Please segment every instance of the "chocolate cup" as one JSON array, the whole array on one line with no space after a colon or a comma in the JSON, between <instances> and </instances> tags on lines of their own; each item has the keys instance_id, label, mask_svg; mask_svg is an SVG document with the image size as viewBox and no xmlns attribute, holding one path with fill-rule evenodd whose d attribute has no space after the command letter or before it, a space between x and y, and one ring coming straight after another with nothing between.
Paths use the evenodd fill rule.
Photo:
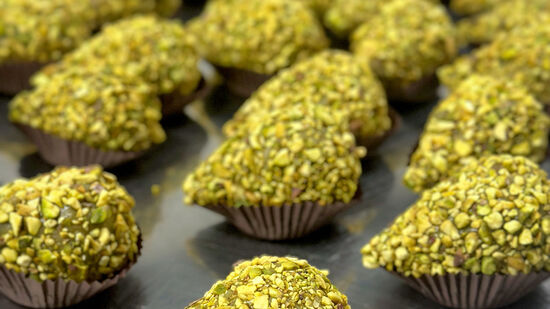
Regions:
<instances>
[{"instance_id":1,"label":"chocolate cup","mask_svg":"<svg viewBox=\"0 0 550 309\"><path fill-rule=\"evenodd\" d=\"M432 276L424 275L419 278L407 277L395 272L390 272L404 280L413 288L428 298L446 307L467 309L496 308L508 305L518 300L533 290L542 282L550 276L550 272L543 272L526 274L510 275L488 275L472 274L468 275L458 274L456 275L448 274L441 276Z\"/></svg>"},{"instance_id":2,"label":"chocolate cup","mask_svg":"<svg viewBox=\"0 0 550 309\"><path fill-rule=\"evenodd\" d=\"M20 92L31 88L30 81L31 76L41 69L41 68L47 64L38 62L12 62L14 61L0 64L0 93L8 95L14 95Z\"/></svg>"},{"instance_id":3,"label":"chocolate cup","mask_svg":"<svg viewBox=\"0 0 550 309\"><path fill-rule=\"evenodd\" d=\"M385 132L381 135L377 136L368 136L361 138L355 133L358 145L366 147L368 151L367 155L371 154L370 150L376 149L378 147L390 136L394 134L400 127L402 121L400 115L394 110L390 108L388 111L388 114L391 120L391 127Z\"/></svg>"},{"instance_id":4,"label":"chocolate cup","mask_svg":"<svg viewBox=\"0 0 550 309\"><path fill-rule=\"evenodd\" d=\"M119 271L111 278L106 279L99 281L88 282L86 281L78 283L73 280L58 279L41 282L9 269L4 266L0 266L0 292L13 302L27 307L36 308L59 308L71 306L81 302L117 284L127 273L136 262L141 253L142 245L141 233L138 240L138 252L135 260Z\"/></svg>"},{"instance_id":5,"label":"chocolate cup","mask_svg":"<svg viewBox=\"0 0 550 309\"><path fill-rule=\"evenodd\" d=\"M386 80L382 79L383 86L390 101L416 104L419 103L423 103L432 101L437 98L438 79L435 74L432 74L427 76L423 76L420 80L406 84L396 81Z\"/></svg>"},{"instance_id":6,"label":"chocolate cup","mask_svg":"<svg viewBox=\"0 0 550 309\"><path fill-rule=\"evenodd\" d=\"M289 204L281 206L243 206L239 207L217 206L204 206L207 208L224 216L238 229L243 233L252 237L265 240L285 240L298 238L314 231L330 221L335 215L351 207L354 201L347 203L337 202L333 204L321 206L313 202L308 202L301 204Z\"/></svg>"},{"instance_id":7,"label":"chocolate cup","mask_svg":"<svg viewBox=\"0 0 550 309\"><path fill-rule=\"evenodd\" d=\"M235 94L242 97L248 97L254 92L265 82L270 79L274 75L270 75L258 73L252 71L234 68L230 68L216 65L215 67L218 72L222 75L225 80L227 86L230 91Z\"/></svg>"},{"instance_id":8,"label":"chocolate cup","mask_svg":"<svg viewBox=\"0 0 550 309\"><path fill-rule=\"evenodd\" d=\"M45 161L54 166L62 165L69 166L86 166L95 164L99 164L106 168L110 168L135 159L143 155L145 151L135 152L113 151L105 151L91 147L82 142L65 140L56 136L44 132L26 125L20 124L15 124L37 147L40 155Z\"/></svg>"},{"instance_id":9,"label":"chocolate cup","mask_svg":"<svg viewBox=\"0 0 550 309\"><path fill-rule=\"evenodd\" d=\"M200 81L194 92L188 95L182 95L176 91L168 94L164 94L160 95L160 99L162 104L162 115L166 117L171 116L177 114L181 114L184 107L189 104L197 100L203 99L205 97L210 93L212 89L210 85L202 77Z\"/></svg>"}]
</instances>

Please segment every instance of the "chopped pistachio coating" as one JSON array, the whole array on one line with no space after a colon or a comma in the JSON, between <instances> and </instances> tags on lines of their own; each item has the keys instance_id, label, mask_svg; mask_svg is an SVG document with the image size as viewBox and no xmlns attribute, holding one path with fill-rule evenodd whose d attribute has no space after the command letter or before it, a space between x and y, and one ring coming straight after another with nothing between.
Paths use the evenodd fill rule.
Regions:
<instances>
[{"instance_id":1,"label":"chopped pistachio coating","mask_svg":"<svg viewBox=\"0 0 550 309\"><path fill-rule=\"evenodd\" d=\"M409 166L404 177L405 184L417 192L431 187L449 175L451 171L472 158L490 154L508 154L524 156L536 161L541 161L546 157L550 119L543 110L543 106L523 88L512 83L485 76L473 75L462 83L448 98L438 104L430 115L417 147L411 157Z\"/></svg>"},{"instance_id":2,"label":"chopped pistachio coating","mask_svg":"<svg viewBox=\"0 0 550 309\"><path fill-rule=\"evenodd\" d=\"M332 50L326 50L283 71L267 82L249 99L242 106L228 123L224 127L224 132L229 136L234 135L237 130L246 130L249 123L256 123L269 112L275 109L287 108L305 102L325 105L335 110L349 113L350 127L358 138L378 137L384 134L391 126L391 120L388 115L388 106L383 88L368 66L356 59L348 52Z\"/></svg>"},{"instance_id":3,"label":"chopped pistachio coating","mask_svg":"<svg viewBox=\"0 0 550 309\"><path fill-rule=\"evenodd\" d=\"M160 16L167 17L171 17L175 15L180 8L182 4L182 0L156 0L155 3L155 12Z\"/></svg>"},{"instance_id":4,"label":"chopped pistachio coating","mask_svg":"<svg viewBox=\"0 0 550 309\"><path fill-rule=\"evenodd\" d=\"M15 97L11 103L9 116L11 121L29 126L59 137L66 140L80 141L91 147L108 151L142 151L165 140L165 134L159 122L161 118L161 105L154 93L144 82L130 83L114 76L97 72L91 72L75 67L54 76L49 83L40 86L31 91L24 92Z\"/></svg>"},{"instance_id":5,"label":"chopped pistachio coating","mask_svg":"<svg viewBox=\"0 0 550 309\"><path fill-rule=\"evenodd\" d=\"M62 279L73 280L78 282L100 280L111 277L118 271L137 259L139 230L131 212L135 201L118 183L115 176L105 172L98 166L84 168L70 168L62 167L29 180L17 180L0 188L0 263L9 269L29 276L39 281Z\"/></svg>"},{"instance_id":6,"label":"chopped pistachio coating","mask_svg":"<svg viewBox=\"0 0 550 309\"><path fill-rule=\"evenodd\" d=\"M93 13L89 11L89 7L84 1L58 0L41 1L33 0L2 0L0 4L0 64L9 61L27 61L46 62L58 60L66 52L76 47L92 33L89 23L93 18Z\"/></svg>"},{"instance_id":7,"label":"chopped pistachio coating","mask_svg":"<svg viewBox=\"0 0 550 309\"><path fill-rule=\"evenodd\" d=\"M333 0L324 17L324 25L333 33L342 38L347 38L358 26L379 14L383 5L387 4L393 0ZM439 2L439 0L424 0L436 3L434 2Z\"/></svg>"},{"instance_id":8,"label":"chopped pistachio coating","mask_svg":"<svg viewBox=\"0 0 550 309\"><path fill-rule=\"evenodd\" d=\"M306 202L315 202L322 206L336 202L348 203L355 195L361 170L360 158L366 154L365 148L356 147L353 135L349 132L348 121L344 114L319 105L309 104L301 104L296 106L272 111L254 125L250 126L248 132L240 132L229 139L192 173L184 182L185 204L192 204L234 207L249 206L280 206L288 204L302 204Z\"/></svg>"},{"instance_id":9,"label":"chopped pistachio coating","mask_svg":"<svg viewBox=\"0 0 550 309\"><path fill-rule=\"evenodd\" d=\"M352 35L351 40L353 52L356 56L369 62L374 71L383 82L405 86L420 80L424 77L433 75L438 67L451 61L457 55L457 48L455 40L455 29L443 6L424 1L412 0L395 0L382 7L381 12L360 26Z\"/></svg>"},{"instance_id":10,"label":"chopped pistachio coating","mask_svg":"<svg viewBox=\"0 0 550 309\"><path fill-rule=\"evenodd\" d=\"M86 67L104 71L134 81L140 78L153 87L155 92L163 94L178 91L184 95L189 94L196 89L201 77L198 67L198 55L193 46L194 38L186 30L180 22L161 19L151 16L138 16L125 19L105 27L102 32L83 44L76 50L66 55L60 63L46 68L32 79L35 85L46 84L52 76L63 70L70 70L74 67Z\"/></svg>"},{"instance_id":11,"label":"chopped pistachio coating","mask_svg":"<svg viewBox=\"0 0 550 309\"><path fill-rule=\"evenodd\" d=\"M187 309L233 308L242 309L297 308L350 309L346 296L338 291L329 280L326 273L312 266L305 260L289 257L262 256L238 264L225 280L218 281L212 287L202 298L189 305Z\"/></svg>"},{"instance_id":12,"label":"chopped pistachio coating","mask_svg":"<svg viewBox=\"0 0 550 309\"><path fill-rule=\"evenodd\" d=\"M481 12L497 6L500 4L504 3L509 0L450 0L450 6L453 11L461 15L469 15ZM528 0L527 2L532 0Z\"/></svg>"},{"instance_id":13,"label":"chopped pistachio coating","mask_svg":"<svg viewBox=\"0 0 550 309\"><path fill-rule=\"evenodd\" d=\"M362 250L364 267L371 268L383 267L390 271L396 271L406 276L457 274L480 274L491 275L495 274L512 275L542 271L550 271L550 207L548 203L550 186L546 173L533 162L526 158L507 155L495 155L473 160L450 178L423 192L421 198L395 220L392 225L371 239Z\"/></svg>"},{"instance_id":14,"label":"chopped pistachio coating","mask_svg":"<svg viewBox=\"0 0 550 309\"><path fill-rule=\"evenodd\" d=\"M484 13L458 21L458 31L460 39L464 43L482 44L493 41L498 34L508 32L519 27L534 26L550 23L550 2L546 0L532 0L528 1L522 0L510 0L503 3Z\"/></svg>"},{"instance_id":15,"label":"chopped pistachio coating","mask_svg":"<svg viewBox=\"0 0 550 309\"><path fill-rule=\"evenodd\" d=\"M460 82L472 74L482 74L513 81L523 86L542 103L550 105L550 48L550 25L541 25L530 27L520 27L509 32L505 35L498 36L491 44L475 50L472 54L458 58L453 64L441 68L438 73L440 81L451 89L457 87Z\"/></svg>"},{"instance_id":16,"label":"chopped pistachio coating","mask_svg":"<svg viewBox=\"0 0 550 309\"><path fill-rule=\"evenodd\" d=\"M275 0L238 0L234 1L211 1L202 15L191 22L191 28L198 38L198 48L208 61L221 66L242 69L264 74L273 74L297 61L308 57L320 50L328 47L329 42L324 33L312 10L299 1Z\"/></svg>"}]
</instances>

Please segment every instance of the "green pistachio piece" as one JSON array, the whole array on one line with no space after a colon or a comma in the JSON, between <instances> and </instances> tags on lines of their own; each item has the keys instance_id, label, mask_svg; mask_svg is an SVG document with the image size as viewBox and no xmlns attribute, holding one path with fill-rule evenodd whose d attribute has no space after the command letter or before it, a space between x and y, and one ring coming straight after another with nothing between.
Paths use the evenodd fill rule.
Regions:
<instances>
[{"instance_id":1,"label":"green pistachio piece","mask_svg":"<svg viewBox=\"0 0 550 309\"><path fill-rule=\"evenodd\" d=\"M233 271L224 280L216 282L205 295L185 308L196 309L210 307L230 307L237 303L245 303L251 308L313 308L315 303L320 308L333 308L350 309L347 297L338 291L331 283L324 272L310 265L306 261L290 257L282 257L262 256L238 264ZM269 270L267 274L263 270Z\"/></svg>"}]
</instances>

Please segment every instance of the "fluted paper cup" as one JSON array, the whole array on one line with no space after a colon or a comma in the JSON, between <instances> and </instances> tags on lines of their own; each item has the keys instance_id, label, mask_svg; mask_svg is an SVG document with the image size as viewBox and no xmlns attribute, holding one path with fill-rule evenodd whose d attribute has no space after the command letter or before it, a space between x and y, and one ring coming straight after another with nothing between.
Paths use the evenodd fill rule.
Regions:
<instances>
[{"instance_id":1,"label":"fluted paper cup","mask_svg":"<svg viewBox=\"0 0 550 309\"><path fill-rule=\"evenodd\" d=\"M69 141L23 124L15 124L37 147L40 155L45 161L54 166L62 165L69 166L86 166L96 164L101 165L106 168L110 168L135 159L143 155L145 152L105 151L90 147L84 143L76 141Z\"/></svg>"},{"instance_id":2,"label":"fluted paper cup","mask_svg":"<svg viewBox=\"0 0 550 309\"><path fill-rule=\"evenodd\" d=\"M251 71L241 69L224 67L220 66L215 66L217 71L222 75L225 80L227 86L230 91L239 96L244 97L248 97L254 92L265 82L270 79L273 75L262 74Z\"/></svg>"},{"instance_id":3,"label":"fluted paper cup","mask_svg":"<svg viewBox=\"0 0 550 309\"><path fill-rule=\"evenodd\" d=\"M458 274L448 274L441 276L431 276L425 275L419 278L409 277L404 276L395 272L391 272L395 275L403 279L413 288L428 298L444 306L454 308L473 309L498 308L513 303L533 290L542 282L550 276L550 272L542 272L526 274L510 275L492 275L472 274L468 275Z\"/></svg>"},{"instance_id":4,"label":"fluted paper cup","mask_svg":"<svg viewBox=\"0 0 550 309\"><path fill-rule=\"evenodd\" d=\"M168 94L164 94L160 96L160 98L162 105L162 115L165 117L177 114L181 114L184 107L189 104L197 100L200 100L206 97L212 90L210 85L202 78L194 92L188 95L182 95L177 92L173 92Z\"/></svg>"},{"instance_id":5,"label":"fluted paper cup","mask_svg":"<svg viewBox=\"0 0 550 309\"><path fill-rule=\"evenodd\" d=\"M245 234L257 238L267 240L283 240L299 238L308 234L316 230L327 223L337 214L349 208L358 200L359 192L355 199L348 203L338 202L331 204L322 206L313 202L308 202L301 204L289 204L281 206L243 206L239 207L217 206L204 206L207 208L224 216L238 229Z\"/></svg>"},{"instance_id":6,"label":"fluted paper cup","mask_svg":"<svg viewBox=\"0 0 550 309\"><path fill-rule=\"evenodd\" d=\"M75 281L60 279L41 282L9 269L0 265L0 292L13 302L27 307L36 308L59 308L71 306L90 298L100 292L117 284L127 273L136 262L141 252L142 245L141 234L138 240L138 253L135 260L119 271L111 278L99 281L88 282L84 281L79 283Z\"/></svg>"}]
</instances>

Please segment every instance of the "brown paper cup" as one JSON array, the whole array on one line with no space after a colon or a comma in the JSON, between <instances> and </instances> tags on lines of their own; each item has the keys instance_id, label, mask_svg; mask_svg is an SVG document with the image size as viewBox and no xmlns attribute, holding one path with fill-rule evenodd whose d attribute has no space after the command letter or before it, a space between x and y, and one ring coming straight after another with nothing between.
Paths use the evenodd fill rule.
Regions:
<instances>
[{"instance_id":1,"label":"brown paper cup","mask_svg":"<svg viewBox=\"0 0 550 309\"><path fill-rule=\"evenodd\" d=\"M352 206L354 201L350 203L344 203L338 202L333 204L322 206L312 202L302 204L286 205L278 207L258 206L226 207L228 206L204 206L207 208L224 216L238 229L245 234L257 238L267 240L282 240L299 238L319 228L328 222L338 213L343 211Z\"/></svg>"},{"instance_id":2,"label":"brown paper cup","mask_svg":"<svg viewBox=\"0 0 550 309\"><path fill-rule=\"evenodd\" d=\"M100 281L86 282L78 283L72 280L67 281L63 279L51 280L40 282L0 265L0 292L13 302L27 307L36 308L58 308L71 306L83 301L116 284L122 279L136 262L141 252L142 244L141 233L138 240L138 253L135 260L115 274L114 277Z\"/></svg>"},{"instance_id":3,"label":"brown paper cup","mask_svg":"<svg viewBox=\"0 0 550 309\"><path fill-rule=\"evenodd\" d=\"M182 95L177 92L173 92L168 94L164 94L159 97L162 103L162 116L169 116L177 114L181 114L184 107L189 104L197 100L202 99L208 95L212 89L210 85L202 78L199 84L194 92L188 95Z\"/></svg>"},{"instance_id":4,"label":"brown paper cup","mask_svg":"<svg viewBox=\"0 0 550 309\"><path fill-rule=\"evenodd\" d=\"M400 82L396 82L384 80L382 82L389 100L392 101L408 103L422 103L431 101L437 98L438 79L435 74L422 77L420 80L404 85Z\"/></svg>"},{"instance_id":5,"label":"brown paper cup","mask_svg":"<svg viewBox=\"0 0 550 309\"><path fill-rule=\"evenodd\" d=\"M111 151L105 151L93 148L81 142L75 141L68 141L23 124L15 124L37 147L40 155L45 161L54 166L62 165L71 166L86 166L95 164L99 164L106 168L110 168L135 159L143 155L145 151L137 152Z\"/></svg>"},{"instance_id":6,"label":"brown paper cup","mask_svg":"<svg viewBox=\"0 0 550 309\"><path fill-rule=\"evenodd\" d=\"M395 272L391 272L395 275L403 279L413 288L428 298L444 306L454 308L474 309L489 308L498 308L513 303L533 290L539 284L550 276L550 272L543 272L527 274L519 274L515 276L499 275L479 275L477 274L465 275L460 274L456 275L449 274L442 276L431 276L425 275L419 278L409 277L404 276Z\"/></svg>"},{"instance_id":7,"label":"brown paper cup","mask_svg":"<svg viewBox=\"0 0 550 309\"><path fill-rule=\"evenodd\" d=\"M244 97L248 97L260 87L261 85L272 77L272 75L262 74L251 71L234 68L231 68L219 66L215 66L217 70L223 77L230 91L239 96Z\"/></svg>"},{"instance_id":8,"label":"brown paper cup","mask_svg":"<svg viewBox=\"0 0 550 309\"><path fill-rule=\"evenodd\" d=\"M20 92L31 88L30 81L31 76L42 68L46 64L37 62L8 62L0 64L0 93L8 95L14 95Z\"/></svg>"},{"instance_id":9,"label":"brown paper cup","mask_svg":"<svg viewBox=\"0 0 550 309\"><path fill-rule=\"evenodd\" d=\"M356 136L359 136L354 133L357 138L357 143L358 145L366 147L369 152L367 154L371 154L370 150L374 149L378 147L390 136L396 132L399 128L401 124L401 118L399 114L394 110L390 108L388 111L388 113L392 123L390 129L389 129L381 135L377 136L369 136L361 138Z\"/></svg>"}]
</instances>

